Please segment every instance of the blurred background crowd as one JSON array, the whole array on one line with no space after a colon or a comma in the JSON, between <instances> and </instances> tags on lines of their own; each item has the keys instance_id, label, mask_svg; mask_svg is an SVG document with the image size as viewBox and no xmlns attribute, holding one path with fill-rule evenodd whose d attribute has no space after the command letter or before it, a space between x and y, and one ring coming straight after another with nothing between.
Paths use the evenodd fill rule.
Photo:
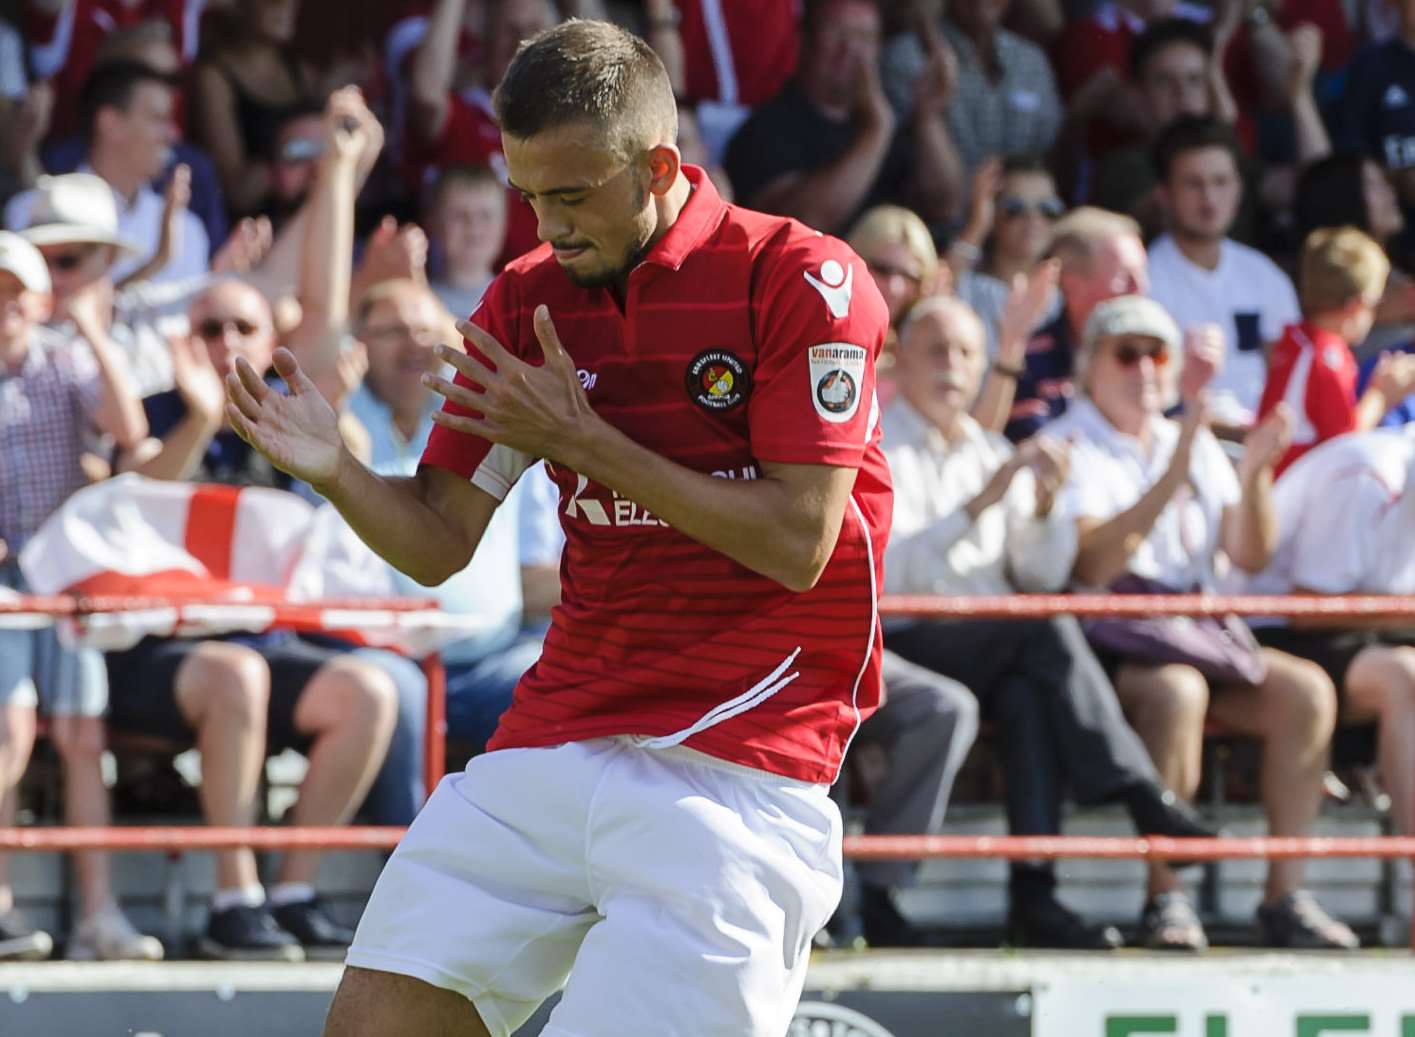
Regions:
<instances>
[{"instance_id":1,"label":"blurred background crowd","mask_svg":"<svg viewBox=\"0 0 1415 1037\"><path fill-rule=\"evenodd\" d=\"M0 586L27 589L19 553L56 509L81 488L129 472L134 494L172 483L273 487L319 501L250 451L226 425L221 381L238 355L267 371L277 346L289 347L337 410L350 449L382 473L414 471L436 406L421 380L501 266L537 245L536 214L507 183L490 94L522 39L567 17L612 18L643 34L663 59L680 100L678 148L728 198L848 238L885 297L892 322L877 389L897 498L885 590L919 594L1226 589L1327 594L1415 591L1415 425L1415 2L1407 0L532 0L8 0L0 10L0 562ZM1251 785L1274 835L1310 833L1336 764L1372 767L1396 831L1415 831L1415 637L1395 624L1329 628L1271 622L1135 623L1027 620L888 621L885 706L860 732L838 790L868 832L935 832L978 732L991 742L1011 831L1057 833L1064 801L1119 804L1141 832L1197 836L1211 830L1190 805L1202 779L1205 738L1217 729L1262 747ZM116 732L200 749L199 811L213 825L254 821L266 754L292 747L309 761L288 819L297 824L407 823L420 806L425 678L407 657L326 637L280 633L209 639L152 638L104 656L42 633L0 632L0 824L14 823L38 732L56 749L70 824L106 824L116 792L101 760ZM471 568L428 594L484 631L447 649L449 735L469 753L483 745L538 645L559 593L559 501L548 479L531 472L501 510ZM317 896L318 854L292 853L263 878L249 850L219 854L216 891L198 949L213 958L338 954L352 936ZM1011 869L1008 939L1022 945L1110 949L1123 937L1064 906L1051 867L1024 861ZM1301 862L1273 862L1255 922L1256 940L1272 946L1354 948L1358 939L1304 888ZM912 865L861 865L825 940L891 945L931 941L899 908ZM160 958L118 907L103 854L76 857L79 905L63 950L73 958ZM1145 946L1199 951L1208 941L1183 869L1155 865L1132 940ZM0 859L0 957L47 957L55 942L16 912Z\"/></svg>"}]
</instances>

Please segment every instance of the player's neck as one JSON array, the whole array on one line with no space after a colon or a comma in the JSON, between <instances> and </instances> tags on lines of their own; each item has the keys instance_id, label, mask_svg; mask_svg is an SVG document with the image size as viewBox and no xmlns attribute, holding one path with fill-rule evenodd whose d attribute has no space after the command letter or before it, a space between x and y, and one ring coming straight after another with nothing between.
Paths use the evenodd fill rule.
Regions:
<instances>
[{"instance_id":1,"label":"player's neck","mask_svg":"<svg viewBox=\"0 0 1415 1037\"><path fill-rule=\"evenodd\" d=\"M655 229L643 248L643 254L648 254L676 222L692 193L692 186L680 169L674 184L663 196L654 196L656 215ZM632 268L616 278L608 287L622 311L627 295L627 287Z\"/></svg>"}]
</instances>

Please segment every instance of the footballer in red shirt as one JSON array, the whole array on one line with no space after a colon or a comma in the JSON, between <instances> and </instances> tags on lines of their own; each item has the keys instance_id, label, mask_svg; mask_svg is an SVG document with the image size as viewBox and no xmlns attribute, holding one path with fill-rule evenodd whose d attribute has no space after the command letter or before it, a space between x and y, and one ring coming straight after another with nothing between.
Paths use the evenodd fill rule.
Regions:
<instances>
[{"instance_id":1,"label":"footballer in red shirt","mask_svg":"<svg viewBox=\"0 0 1415 1037\"><path fill-rule=\"evenodd\" d=\"M435 585L467 565L497 504L527 467L543 462L560 489L563 594L540 661L526 674L488 752L442 782L385 868L363 917L325 1033L511 1034L556 989L565 989L545 1032L610 1037L688 1033L783 1037L800 994L812 940L840 895L840 816L827 795L851 737L878 702L881 641L877 609L892 493L879 442L874 369L888 325L887 309L863 263L846 245L795 222L726 205L700 170L680 164L673 94L661 62L641 39L606 23L578 20L534 36L517 54L495 92L509 179L536 213L542 246L507 266L462 330L466 350L441 349L456 379L427 378L446 402L415 478L374 476L341 446L334 415L287 352L276 357L291 394L272 392L246 364L227 382L233 426L274 463L318 488L381 555L419 581Z\"/></svg>"}]
</instances>

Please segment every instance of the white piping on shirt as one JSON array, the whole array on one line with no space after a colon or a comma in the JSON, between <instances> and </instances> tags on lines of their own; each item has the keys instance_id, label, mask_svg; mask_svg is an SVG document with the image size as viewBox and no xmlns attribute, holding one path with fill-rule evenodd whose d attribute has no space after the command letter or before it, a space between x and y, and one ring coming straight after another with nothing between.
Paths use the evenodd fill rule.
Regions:
<instances>
[{"instance_id":1,"label":"white piping on shirt","mask_svg":"<svg viewBox=\"0 0 1415 1037\"><path fill-rule=\"evenodd\" d=\"M782 677L802 650L799 646L768 675L744 693L715 707L689 727L669 735L637 739L636 744L643 748L660 749L678 745L697 734L709 728L750 710L768 699L800 676L799 670Z\"/></svg>"},{"instance_id":2,"label":"white piping on shirt","mask_svg":"<svg viewBox=\"0 0 1415 1037\"><path fill-rule=\"evenodd\" d=\"M879 618L878 609L878 591L872 541L868 524L853 494L849 499L850 507L859 523L865 541L866 557L870 579L871 618L868 636L866 641L864 658L853 687L851 705L855 715L855 724L842 750L841 761L831 785L839 778L849 749L861 726L861 719L858 703L858 690L872 655Z\"/></svg>"}]
</instances>

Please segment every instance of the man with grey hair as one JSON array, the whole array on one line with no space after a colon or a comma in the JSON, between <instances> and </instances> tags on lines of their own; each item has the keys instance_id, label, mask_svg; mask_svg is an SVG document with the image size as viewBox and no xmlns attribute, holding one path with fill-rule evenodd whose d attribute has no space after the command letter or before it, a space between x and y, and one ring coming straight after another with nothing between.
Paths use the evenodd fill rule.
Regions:
<instances>
[{"instance_id":1,"label":"man with grey hair","mask_svg":"<svg viewBox=\"0 0 1415 1037\"><path fill-rule=\"evenodd\" d=\"M1058 282L1063 301L1062 311L1031 337L1022 367L1012 368L994 362L991 376L1014 382L1010 418L1005 430L1006 437L1016 443L1036 433L1047 421L1064 413L1072 397L1073 353L1092 310L1102 301L1126 294L1145 294L1148 289L1147 259L1138 224L1128 217L1091 207L1079 207L1056 223L1047 256L1060 262Z\"/></svg>"},{"instance_id":2,"label":"man with grey hair","mask_svg":"<svg viewBox=\"0 0 1415 1037\"><path fill-rule=\"evenodd\" d=\"M986 340L981 322L966 305L950 297L930 297L915 307L903 328L897 362L901 396L883 413L882 426L895 485L893 523L886 558L886 590L896 594L1006 594L1018 591L1055 591L1065 585L1076 548L1075 522L1055 504L1069 467L1067 449L1054 439L1038 436L1015 451L1002 437L981 428L967 413L982 376ZM1060 829L1061 791L1067 785L1080 803L1122 802L1142 833L1211 834L1161 783L1138 738L1125 722L1109 682L1072 616L1034 621L967 620L958 622L902 621L886 626L886 643L905 658L966 684L997 723L1007 786L1008 825L1015 834L1056 834ZM1027 945L1101 949L1120 946L1116 929L1089 925L1056 900L1053 868L1030 862L1012 868L1011 938Z\"/></svg>"}]
</instances>

